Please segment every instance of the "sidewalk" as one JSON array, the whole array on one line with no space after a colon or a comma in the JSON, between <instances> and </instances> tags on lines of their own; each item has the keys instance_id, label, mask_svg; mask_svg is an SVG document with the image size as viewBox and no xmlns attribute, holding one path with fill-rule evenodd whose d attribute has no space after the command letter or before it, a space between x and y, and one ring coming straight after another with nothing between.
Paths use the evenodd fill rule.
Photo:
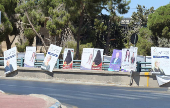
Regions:
<instances>
[{"instance_id":1,"label":"sidewalk","mask_svg":"<svg viewBox=\"0 0 170 108\"><path fill-rule=\"evenodd\" d=\"M59 103L61 105L58 100L57 100L45 95L39 95L35 94L25 95L11 95L4 93L1 91L0 92L0 107L3 108L48 108L52 106L53 104L53 106L57 103ZM67 108L64 106L62 106L62 108ZM55 106L55 108L58 108L58 106Z\"/></svg>"}]
</instances>

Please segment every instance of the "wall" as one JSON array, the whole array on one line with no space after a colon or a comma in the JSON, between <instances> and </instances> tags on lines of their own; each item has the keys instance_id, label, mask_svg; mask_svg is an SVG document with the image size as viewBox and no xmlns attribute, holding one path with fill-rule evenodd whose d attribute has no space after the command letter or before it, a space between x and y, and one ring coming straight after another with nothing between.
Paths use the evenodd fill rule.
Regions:
<instances>
[{"instance_id":1,"label":"wall","mask_svg":"<svg viewBox=\"0 0 170 108\"><path fill-rule=\"evenodd\" d=\"M42 79L58 80L62 80L71 82L72 81L88 82L93 83L101 83L126 86L129 86L130 82L130 73L128 72L111 72L107 71L83 70L76 69L68 70L58 69L54 69L53 73L42 70L39 68L34 68L18 67L18 70L14 72L7 75L6 77L26 78L33 78ZM152 76L150 73L147 75L146 76L144 72L138 73L140 72L136 72L133 74L133 78L134 77L132 86L147 87L147 86L152 87L159 87L155 76ZM0 76L1 76L5 77L4 72L4 67L0 67Z\"/></svg>"}]
</instances>

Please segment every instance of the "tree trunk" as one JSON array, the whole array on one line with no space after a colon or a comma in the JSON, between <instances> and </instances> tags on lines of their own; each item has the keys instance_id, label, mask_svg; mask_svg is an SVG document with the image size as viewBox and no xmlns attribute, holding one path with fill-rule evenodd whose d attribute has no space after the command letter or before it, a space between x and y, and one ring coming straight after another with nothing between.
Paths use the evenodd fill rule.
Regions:
<instances>
[{"instance_id":1,"label":"tree trunk","mask_svg":"<svg viewBox=\"0 0 170 108\"><path fill-rule=\"evenodd\" d=\"M8 34L6 37L6 42L7 50L11 48L11 45Z\"/></svg>"},{"instance_id":2,"label":"tree trunk","mask_svg":"<svg viewBox=\"0 0 170 108\"><path fill-rule=\"evenodd\" d=\"M27 10L25 13L28 20L33 30L36 34L41 40L45 48L46 53L47 52L47 48L45 43L43 39L40 34L38 34L30 20L28 15Z\"/></svg>"},{"instance_id":3,"label":"tree trunk","mask_svg":"<svg viewBox=\"0 0 170 108\"><path fill-rule=\"evenodd\" d=\"M78 28L77 35L77 44L76 55L76 59L80 58L79 57L79 45L80 37L81 27L83 23L83 18L84 10L85 6L83 6L82 11L80 17L79 30Z\"/></svg>"},{"instance_id":4,"label":"tree trunk","mask_svg":"<svg viewBox=\"0 0 170 108\"><path fill-rule=\"evenodd\" d=\"M106 53L104 54L108 55L109 51L109 47L110 39L111 30L110 29L110 23L111 25L110 20L109 18L108 27L108 33L106 43Z\"/></svg>"}]
</instances>

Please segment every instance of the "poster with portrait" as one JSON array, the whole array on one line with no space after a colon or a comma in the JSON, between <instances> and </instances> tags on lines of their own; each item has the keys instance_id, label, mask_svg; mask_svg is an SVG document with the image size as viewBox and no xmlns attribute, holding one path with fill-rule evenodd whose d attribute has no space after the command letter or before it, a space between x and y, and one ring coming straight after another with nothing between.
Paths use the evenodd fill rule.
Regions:
<instances>
[{"instance_id":1,"label":"poster with portrait","mask_svg":"<svg viewBox=\"0 0 170 108\"><path fill-rule=\"evenodd\" d=\"M72 69L73 65L73 61L74 49L65 48L64 50L63 63L63 69Z\"/></svg>"},{"instance_id":2,"label":"poster with portrait","mask_svg":"<svg viewBox=\"0 0 170 108\"><path fill-rule=\"evenodd\" d=\"M24 67L34 67L34 65L36 54L36 47L27 46L26 49L25 57L24 62Z\"/></svg>"},{"instance_id":3,"label":"poster with portrait","mask_svg":"<svg viewBox=\"0 0 170 108\"><path fill-rule=\"evenodd\" d=\"M111 62L110 60L110 65L108 69L108 71L119 71L121 66L122 52L122 50L120 50L114 49L112 55Z\"/></svg>"},{"instance_id":4,"label":"poster with portrait","mask_svg":"<svg viewBox=\"0 0 170 108\"><path fill-rule=\"evenodd\" d=\"M83 52L81 58L81 65L80 69L83 70L91 70L93 59L93 52L94 48L83 48Z\"/></svg>"},{"instance_id":5,"label":"poster with portrait","mask_svg":"<svg viewBox=\"0 0 170 108\"><path fill-rule=\"evenodd\" d=\"M17 48L15 47L12 48L6 51L4 51L4 62L5 74L12 72L16 70L17 70L17 56L16 58Z\"/></svg>"},{"instance_id":6,"label":"poster with portrait","mask_svg":"<svg viewBox=\"0 0 170 108\"><path fill-rule=\"evenodd\" d=\"M103 54L104 49L97 49L95 48L94 50L93 57L92 70L102 70Z\"/></svg>"},{"instance_id":7,"label":"poster with portrait","mask_svg":"<svg viewBox=\"0 0 170 108\"><path fill-rule=\"evenodd\" d=\"M46 55L46 57L45 57L41 67L42 70L46 70L50 72L52 72L54 67L56 63L60 53L62 49L63 48L52 44L51 44Z\"/></svg>"},{"instance_id":8,"label":"poster with portrait","mask_svg":"<svg viewBox=\"0 0 170 108\"><path fill-rule=\"evenodd\" d=\"M121 70L125 72L130 72L131 70L134 71L136 70L137 52L138 48L136 47L131 47L128 49L122 49L122 59Z\"/></svg>"},{"instance_id":9,"label":"poster with portrait","mask_svg":"<svg viewBox=\"0 0 170 108\"><path fill-rule=\"evenodd\" d=\"M130 50L130 70L128 71L134 70L132 71L136 71L136 66L137 58L137 54L138 48L136 47L131 47Z\"/></svg>"},{"instance_id":10,"label":"poster with portrait","mask_svg":"<svg viewBox=\"0 0 170 108\"><path fill-rule=\"evenodd\" d=\"M152 68L151 71L153 72L157 72L161 74L162 75L170 75L170 70L169 72L170 68L170 49L168 48L153 47L151 47L151 64Z\"/></svg>"}]
</instances>

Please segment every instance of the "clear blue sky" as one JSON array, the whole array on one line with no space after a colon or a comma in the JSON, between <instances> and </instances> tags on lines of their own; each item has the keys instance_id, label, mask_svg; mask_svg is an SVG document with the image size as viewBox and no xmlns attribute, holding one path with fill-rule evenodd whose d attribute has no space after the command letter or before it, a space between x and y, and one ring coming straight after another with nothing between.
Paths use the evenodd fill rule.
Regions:
<instances>
[{"instance_id":1,"label":"clear blue sky","mask_svg":"<svg viewBox=\"0 0 170 108\"><path fill-rule=\"evenodd\" d=\"M129 4L130 8L128 13L126 14L120 14L120 16L124 16L124 18L128 18L131 17L132 13L135 11L136 13L137 9L134 8L136 8L138 4L143 6L143 5L148 9L153 6L155 10L161 6L162 6L166 5L170 3L170 0L131 0L131 3ZM102 13L105 14L109 14L107 12L103 10Z\"/></svg>"}]
</instances>

